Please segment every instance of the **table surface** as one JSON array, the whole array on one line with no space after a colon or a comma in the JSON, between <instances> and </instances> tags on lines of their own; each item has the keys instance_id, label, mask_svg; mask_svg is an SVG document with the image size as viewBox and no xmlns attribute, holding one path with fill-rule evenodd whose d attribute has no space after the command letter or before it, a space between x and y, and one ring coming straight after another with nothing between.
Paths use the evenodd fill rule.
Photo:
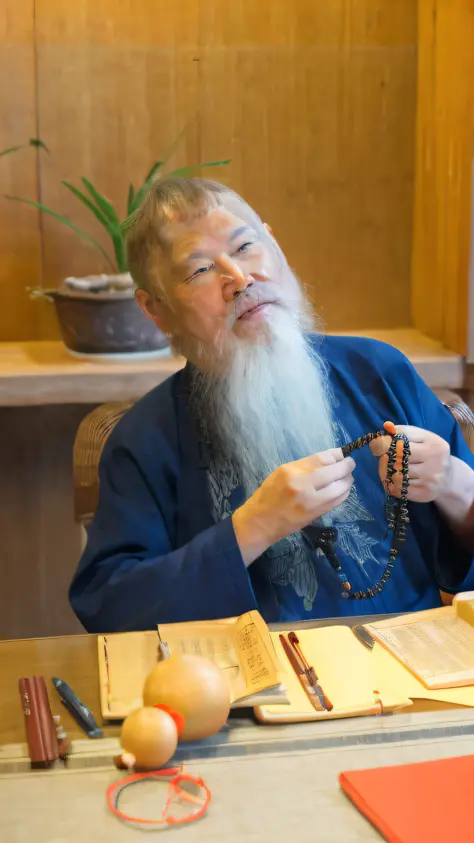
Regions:
<instances>
[{"instance_id":1,"label":"table surface","mask_svg":"<svg viewBox=\"0 0 474 843\"><path fill-rule=\"evenodd\" d=\"M33 341L14 343L0 343L0 406L25 406L32 405L98 403L140 397L185 364L183 360L169 355L152 360L132 362L89 362L70 357L61 341ZM360 335L390 343L401 350L412 362L420 374L432 388L445 388L456 389L462 387L464 375L461 356L445 348L439 343L410 328L396 330L361 330L357 332L340 332L341 335L351 336Z\"/></svg>"},{"instance_id":2,"label":"table surface","mask_svg":"<svg viewBox=\"0 0 474 843\"><path fill-rule=\"evenodd\" d=\"M59 702L59 698L51 682L51 677L56 676L69 683L79 697L92 711L100 721L100 704L97 647L97 635L85 635L0 641L0 673L2 685L0 729L0 746L25 740L23 715L19 700L18 683L19 678L35 675L43 675L47 681L48 690L54 713L60 713L66 730L72 738L85 736L74 720ZM319 627L339 623L350 625L355 621L351 617L307 622L289 626L281 625L271 625L274 629ZM410 712L446 710L451 707L436 702L419 700L410 707ZM121 724L107 722L104 726L104 736L118 736ZM369 622L374 616L359 617L358 622ZM242 717L241 713L236 712L235 717Z\"/></svg>"},{"instance_id":3,"label":"table surface","mask_svg":"<svg viewBox=\"0 0 474 843\"><path fill-rule=\"evenodd\" d=\"M202 776L214 794L208 817L179 831L180 839L187 843L230 840L234 843L280 843L296 836L299 843L368 843L382 839L339 790L338 775L341 771L405 763L474 753L474 711L432 703L382 717L362 717L311 723L260 726L244 713L235 711L226 728L212 738L195 744L182 744L175 759L189 773ZM61 765L49 771L30 771L25 753L23 720L17 687L18 677L36 674L61 677L70 682L84 702L99 712L99 691L96 635L80 635L59 638L33 639L0 642L0 667L2 683L0 731L0 839L6 843L75 843L87 839L103 843L113 838L116 843L127 843L134 833L105 809L105 792L108 785L122 776L110 762L119 749L118 726L106 726L104 740L86 740L64 710L63 722L72 737L76 737L66 771ZM307 627L332 624L334 619L299 625ZM352 623L352 619L337 619L337 623ZM139 802L146 797L145 791L139 791Z\"/></svg>"}]
</instances>

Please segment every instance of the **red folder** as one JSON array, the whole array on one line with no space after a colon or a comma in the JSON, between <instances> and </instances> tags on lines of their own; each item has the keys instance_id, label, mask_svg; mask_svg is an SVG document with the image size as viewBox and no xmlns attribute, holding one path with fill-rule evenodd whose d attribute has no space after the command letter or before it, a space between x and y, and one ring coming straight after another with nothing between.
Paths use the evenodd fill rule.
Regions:
<instances>
[{"instance_id":1,"label":"red folder","mask_svg":"<svg viewBox=\"0 0 474 843\"><path fill-rule=\"evenodd\" d=\"M342 772L339 777L340 786L359 810L381 833L389 843L474 843L474 755L368 770Z\"/></svg>"}]
</instances>

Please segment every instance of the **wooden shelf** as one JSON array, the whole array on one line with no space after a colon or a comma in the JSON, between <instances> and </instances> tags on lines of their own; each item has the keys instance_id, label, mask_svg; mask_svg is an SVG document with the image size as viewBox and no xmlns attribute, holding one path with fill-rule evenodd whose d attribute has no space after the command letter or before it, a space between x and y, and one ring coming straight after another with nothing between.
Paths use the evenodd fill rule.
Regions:
<instances>
[{"instance_id":1,"label":"wooden shelf","mask_svg":"<svg viewBox=\"0 0 474 843\"><path fill-rule=\"evenodd\" d=\"M60 341L41 341L18 343L0 343L0 406L16 406L66 404L90 404L139 397L160 383L184 365L184 360L175 358L169 355L149 361L129 362L87 362L73 358L69 355Z\"/></svg>"},{"instance_id":2,"label":"wooden shelf","mask_svg":"<svg viewBox=\"0 0 474 843\"><path fill-rule=\"evenodd\" d=\"M139 397L184 366L184 361L170 355L150 361L113 363L85 362L75 359L68 354L61 342L40 341L19 343L0 343L0 406L35 406L57 404L90 404ZM358 335L368 336L390 343L405 353L428 384L434 388L459 389L463 383L463 358L412 329L404 329L396 331L359 331Z\"/></svg>"}]
</instances>

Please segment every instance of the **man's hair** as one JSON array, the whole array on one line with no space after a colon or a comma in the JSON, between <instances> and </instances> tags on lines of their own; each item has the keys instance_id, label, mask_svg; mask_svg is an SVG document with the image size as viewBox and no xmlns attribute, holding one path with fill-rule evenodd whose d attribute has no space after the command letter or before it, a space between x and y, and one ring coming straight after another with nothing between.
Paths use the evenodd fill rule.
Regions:
<instances>
[{"instance_id":1,"label":"man's hair","mask_svg":"<svg viewBox=\"0 0 474 843\"><path fill-rule=\"evenodd\" d=\"M185 221L207 211L211 207L222 204L222 198L226 196L241 199L236 193L220 183L208 179L172 176L155 180L138 209L130 216L124 227L127 249L129 271L137 287L154 294L161 292L160 274L167 245L163 235L163 227L176 218Z\"/></svg>"}]
</instances>

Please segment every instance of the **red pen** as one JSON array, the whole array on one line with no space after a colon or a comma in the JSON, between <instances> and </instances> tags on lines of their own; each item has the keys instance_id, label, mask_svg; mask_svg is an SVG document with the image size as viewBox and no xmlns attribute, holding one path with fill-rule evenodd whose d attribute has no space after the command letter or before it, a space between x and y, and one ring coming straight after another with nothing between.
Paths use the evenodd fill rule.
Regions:
<instances>
[{"instance_id":1,"label":"red pen","mask_svg":"<svg viewBox=\"0 0 474 843\"><path fill-rule=\"evenodd\" d=\"M318 711L324 711L325 707L315 689L312 685L301 662L284 636L280 634L279 638L285 653L305 692L314 708Z\"/></svg>"},{"instance_id":2,"label":"red pen","mask_svg":"<svg viewBox=\"0 0 474 843\"><path fill-rule=\"evenodd\" d=\"M327 711L331 711L333 709L333 705L322 689L315 671L314 667L309 664L301 649L300 643L296 633L292 631L288 635L288 640L299 658L303 666L308 679L310 683L317 695L321 703Z\"/></svg>"}]
</instances>

